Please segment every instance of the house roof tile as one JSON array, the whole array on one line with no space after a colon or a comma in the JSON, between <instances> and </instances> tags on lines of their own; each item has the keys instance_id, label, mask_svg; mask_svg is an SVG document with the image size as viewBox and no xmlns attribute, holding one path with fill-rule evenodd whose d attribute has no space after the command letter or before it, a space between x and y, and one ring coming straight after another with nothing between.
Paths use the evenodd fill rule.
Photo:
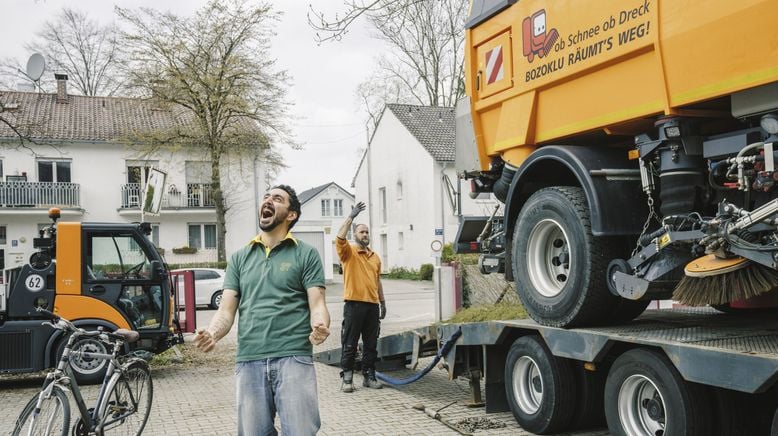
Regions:
<instances>
[{"instance_id":1,"label":"house roof tile","mask_svg":"<svg viewBox=\"0 0 778 436\"><path fill-rule=\"evenodd\" d=\"M2 113L3 117L17 128L19 132L28 138L45 140L88 141L100 142L113 140L135 133L184 127L194 125L194 119L186 110L178 106L163 108L153 100L148 99L121 97L103 97L68 95L68 103L58 103L56 94L13 91L1 91L0 102L5 109ZM15 138L18 134L9 126L0 122L0 138ZM253 121L246 119L243 126L260 131Z\"/></svg>"},{"instance_id":2,"label":"house roof tile","mask_svg":"<svg viewBox=\"0 0 778 436\"><path fill-rule=\"evenodd\" d=\"M334 185L353 198L353 195L335 182L330 182L325 184L303 191L298 194L298 198L301 204L304 204L309 201L315 197L330 186Z\"/></svg>"},{"instance_id":3,"label":"house roof tile","mask_svg":"<svg viewBox=\"0 0 778 436\"><path fill-rule=\"evenodd\" d=\"M398 104L388 104L387 107L431 155L436 161L445 162L453 162L455 158L455 116L453 108L443 107L421 106Z\"/></svg>"}]
</instances>

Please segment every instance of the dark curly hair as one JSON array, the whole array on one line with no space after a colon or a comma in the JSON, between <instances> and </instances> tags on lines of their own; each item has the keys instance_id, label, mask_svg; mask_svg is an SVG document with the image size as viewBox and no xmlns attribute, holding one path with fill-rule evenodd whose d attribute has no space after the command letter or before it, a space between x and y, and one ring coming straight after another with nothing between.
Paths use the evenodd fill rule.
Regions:
<instances>
[{"instance_id":1,"label":"dark curly hair","mask_svg":"<svg viewBox=\"0 0 778 436\"><path fill-rule=\"evenodd\" d=\"M290 203L289 211L293 211L297 213L297 217L289 225L289 229L290 231L299 219L301 215L301 204L298 198L295 190L291 187L283 184L272 186L271 189L280 189L284 191L288 194Z\"/></svg>"}]
</instances>

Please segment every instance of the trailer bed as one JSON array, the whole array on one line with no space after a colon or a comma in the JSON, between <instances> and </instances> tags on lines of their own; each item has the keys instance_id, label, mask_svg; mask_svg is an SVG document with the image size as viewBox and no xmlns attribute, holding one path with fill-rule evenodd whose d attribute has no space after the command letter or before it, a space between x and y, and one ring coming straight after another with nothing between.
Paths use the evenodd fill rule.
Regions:
<instances>
[{"instance_id":1,"label":"trailer bed","mask_svg":"<svg viewBox=\"0 0 778 436\"><path fill-rule=\"evenodd\" d=\"M569 329L546 327L529 320L494 321L461 325L463 333L456 346L497 345L508 335L516 331L536 331L542 336L554 355L589 362L600 362L612 347L632 344L654 346L663 350L686 380L751 393L764 391L778 379L778 317L769 313L759 315L739 316L720 313L711 309L670 309L666 310L649 310L632 322L617 326ZM459 325L443 325L438 328L439 337L446 339ZM454 355L449 355L446 360L453 361ZM456 353L455 347L450 354Z\"/></svg>"}]
</instances>

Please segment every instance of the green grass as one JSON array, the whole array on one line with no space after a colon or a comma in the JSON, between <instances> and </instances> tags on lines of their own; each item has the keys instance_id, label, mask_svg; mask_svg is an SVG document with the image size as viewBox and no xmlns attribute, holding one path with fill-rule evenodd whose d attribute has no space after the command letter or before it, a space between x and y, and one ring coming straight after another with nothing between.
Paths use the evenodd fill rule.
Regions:
<instances>
[{"instance_id":1,"label":"green grass","mask_svg":"<svg viewBox=\"0 0 778 436\"><path fill-rule=\"evenodd\" d=\"M231 344L218 344L214 350L208 353L204 353L198 350L191 342L177 345L180 356L171 348L153 357L149 363L152 368L158 369L162 368L199 366L211 364L230 364L234 363L235 355L235 346Z\"/></svg>"},{"instance_id":2,"label":"green grass","mask_svg":"<svg viewBox=\"0 0 778 436\"><path fill-rule=\"evenodd\" d=\"M476 322L496 320L500 320L523 319L529 317L521 304L509 303L498 303L500 304L489 305L467 308L457 312L454 316L442 323L461 323Z\"/></svg>"}]
</instances>

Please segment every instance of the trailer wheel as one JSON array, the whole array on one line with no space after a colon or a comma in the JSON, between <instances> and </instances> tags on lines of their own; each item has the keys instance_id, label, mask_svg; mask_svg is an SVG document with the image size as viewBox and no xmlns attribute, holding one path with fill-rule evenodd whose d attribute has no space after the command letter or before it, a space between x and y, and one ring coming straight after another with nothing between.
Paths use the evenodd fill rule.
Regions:
<instances>
[{"instance_id":1,"label":"trailer wheel","mask_svg":"<svg viewBox=\"0 0 778 436\"><path fill-rule=\"evenodd\" d=\"M69 363L78 384L83 385L96 384L103 380L109 361L72 355ZM97 353L108 354L107 346L95 338L83 337L75 342L71 352L76 350ZM68 340L69 336L61 338L57 353L57 362L61 358ZM95 327L82 327L86 330L96 329Z\"/></svg>"},{"instance_id":2,"label":"trailer wheel","mask_svg":"<svg viewBox=\"0 0 778 436\"><path fill-rule=\"evenodd\" d=\"M585 369L583 363L571 360L570 362L573 368L577 386L577 402L574 415L571 423L570 430L584 430L605 426L605 419L603 403L604 389L606 377L606 369L601 369L596 371L592 371Z\"/></svg>"},{"instance_id":3,"label":"trailer wheel","mask_svg":"<svg viewBox=\"0 0 778 436\"><path fill-rule=\"evenodd\" d=\"M553 356L546 346L534 336L525 336L515 341L512 345L507 357L505 370L506 392L510 407L515 418L522 428L533 433L544 434L559 432L568 427L574 415L576 403L575 382L569 361Z\"/></svg>"},{"instance_id":4,"label":"trailer wheel","mask_svg":"<svg viewBox=\"0 0 778 436\"><path fill-rule=\"evenodd\" d=\"M601 324L609 322L608 315L618 300L607 290L606 271L609 260L617 256L610 255L618 248L608 238L594 237L591 232L588 207L583 189L576 187L550 187L538 191L529 198L519 214L513 234L513 264L518 294L529 315L540 324L559 327L569 327L586 324Z\"/></svg>"},{"instance_id":5,"label":"trailer wheel","mask_svg":"<svg viewBox=\"0 0 778 436\"><path fill-rule=\"evenodd\" d=\"M609 430L613 435L634 436L683 435L691 436L711 434L709 392L704 386L684 381L667 357L653 350L635 349L622 354L614 363L606 380L604 407Z\"/></svg>"}]
</instances>

